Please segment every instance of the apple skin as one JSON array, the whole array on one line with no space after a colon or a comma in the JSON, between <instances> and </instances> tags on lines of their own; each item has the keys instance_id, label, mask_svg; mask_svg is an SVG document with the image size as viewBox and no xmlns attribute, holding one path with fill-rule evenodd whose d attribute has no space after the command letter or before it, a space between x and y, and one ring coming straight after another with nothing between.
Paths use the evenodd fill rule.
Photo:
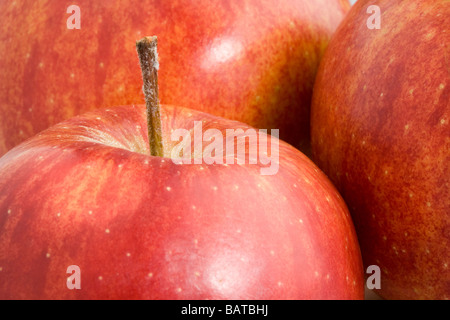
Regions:
<instances>
[{"instance_id":1,"label":"apple skin","mask_svg":"<svg viewBox=\"0 0 450 320\"><path fill-rule=\"evenodd\" d=\"M326 176L303 154L286 143L279 141L279 172L267 177L260 174L260 164L236 165L176 164L168 157L153 157L148 154L145 106L139 105L97 110L65 121L48 129L14 148L0 159L0 299L364 299L362 261L355 231L346 205ZM161 109L163 138L167 154L174 145L169 134L173 128L193 128L193 121L203 121L203 129L214 127L220 130L249 127L244 124L191 110L163 105ZM66 268L77 264L81 270L81 290L68 290Z\"/></svg>"},{"instance_id":2,"label":"apple skin","mask_svg":"<svg viewBox=\"0 0 450 320\"><path fill-rule=\"evenodd\" d=\"M359 239L365 267L374 264L381 268L381 290L374 290L385 299L448 299L450 295L450 255L450 200L449 141L450 98L448 64L449 50L444 46L448 43L450 7L448 1L425 0L400 1L387 0L383 1L358 1L336 32L320 65L314 89L312 105L312 158L334 183L347 203L353 218ZM366 27L367 7L372 4L379 5L382 15L381 30L371 30Z\"/></svg>"},{"instance_id":3,"label":"apple skin","mask_svg":"<svg viewBox=\"0 0 450 320\"><path fill-rule=\"evenodd\" d=\"M0 156L17 144L58 122L99 107L142 103L140 70L133 43L144 36L157 35L161 69L159 73L160 98L162 103L188 107L247 123L257 128L280 129L280 138L300 148L309 149L309 122L311 94L318 63L332 34L350 7L348 0L287 0L280 3L275 0L252 0L242 4L227 0L215 1L206 0L196 1L181 0L161 1L101 1L81 0L76 2L81 12L81 29L67 30L67 19L72 15L65 12L70 4L60 1L32 1L19 0L12 2L0 1L0 112L2 119L0 126Z\"/></svg>"}]
</instances>

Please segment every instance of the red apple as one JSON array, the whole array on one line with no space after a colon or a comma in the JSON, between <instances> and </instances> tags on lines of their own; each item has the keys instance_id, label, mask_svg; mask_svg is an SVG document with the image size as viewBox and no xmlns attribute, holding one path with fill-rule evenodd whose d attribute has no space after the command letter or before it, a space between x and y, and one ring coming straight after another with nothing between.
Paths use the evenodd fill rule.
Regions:
<instances>
[{"instance_id":1,"label":"red apple","mask_svg":"<svg viewBox=\"0 0 450 320\"><path fill-rule=\"evenodd\" d=\"M180 142L171 140L172 129L184 128L193 131L193 121L202 121L203 129L216 128L225 135L226 130L241 128L247 132L248 125L188 109L165 106L161 108L164 157L149 156L145 107L140 105L97 110L65 121L50 128L12 149L0 159L0 299L362 299L364 294L362 262L356 236L346 205L328 179L305 155L286 143L279 140L279 168L275 175L261 175L262 164L252 164L247 160L245 164L177 164L170 158L172 149ZM68 290L66 269L72 265L80 266L81 274L81 290ZM203 150L209 146L203 141ZM193 141L193 151L198 142Z\"/></svg>"},{"instance_id":2,"label":"red apple","mask_svg":"<svg viewBox=\"0 0 450 320\"><path fill-rule=\"evenodd\" d=\"M279 128L281 138L296 146L306 148L309 143L309 110L313 83L318 63L331 35L350 7L347 0L259 0L242 2L205 0L197 1L180 0L162 1L102 1L80 0L76 2L80 10L80 29L67 29L67 20L72 21L72 13L66 13L70 3L62 1L0 1L0 156L23 140L56 123L95 108L117 105L142 103L139 67L134 58L134 48L128 45L146 34L158 35L162 69L160 73L161 103L181 105L247 123L258 128Z\"/></svg>"},{"instance_id":3,"label":"red apple","mask_svg":"<svg viewBox=\"0 0 450 320\"><path fill-rule=\"evenodd\" d=\"M359 238L365 266L378 265L381 270L381 289L375 291L386 299L445 299L450 297L450 173L449 169L450 131L449 46L450 6L448 1L439 0L377 1L359 0L355 5L337 31L327 50L319 70L314 90L312 106L312 157L337 186L351 211ZM368 29L367 19L376 18L376 11L367 10L370 5L377 5L381 14L381 29Z\"/></svg>"}]
</instances>

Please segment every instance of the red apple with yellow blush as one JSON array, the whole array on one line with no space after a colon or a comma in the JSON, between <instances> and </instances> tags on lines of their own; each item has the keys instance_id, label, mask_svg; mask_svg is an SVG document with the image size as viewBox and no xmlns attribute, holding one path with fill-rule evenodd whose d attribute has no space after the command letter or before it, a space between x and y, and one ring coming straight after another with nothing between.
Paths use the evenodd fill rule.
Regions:
<instances>
[{"instance_id":1,"label":"red apple with yellow blush","mask_svg":"<svg viewBox=\"0 0 450 320\"><path fill-rule=\"evenodd\" d=\"M381 288L375 291L385 299L450 299L450 157L450 132L449 33L450 2L442 0L410 0L406 1L388 0L358 0L337 30L321 63L315 85L312 104L312 154L314 160L332 180L349 206L359 238L365 266L378 265L381 271ZM380 28L370 28L370 17L379 11Z\"/></svg>"},{"instance_id":2,"label":"red apple with yellow blush","mask_svg":"<svg viewBox=\"0 0 450 320\"><path fill-rule=\"evenodd\" d=\"M270 155L278 154L277 171L270 175L261 174L262 163L249 163L252 147L249 141L245 156L247 160L244 164L208 164L203 155L210 144L205 144L193 158L201 157L201 164L179 164L174 161L174 148L182 142L197 147L193 125L198 120L206 128L221 133L236 129L249 130L248 125L195 110L158 104L155 59L145 59L152 56L153 48L145 38L137 47L144 43L148 53L141 56L147 105L130 105L92 111L57 124L15 147L0 159L0 299L317 299L362 299L364 295L362 260L354 228L346 205L332 184L310 159L285 142L259 131L257 139L265 138L271 146ZM81 271L81 289L68 289L66 269L76 265ZM174 141L172 134L181 128L186 129L193 140ZM225 159L231 153L228 148L223 154Z\"/></svg>"}]
</instances>

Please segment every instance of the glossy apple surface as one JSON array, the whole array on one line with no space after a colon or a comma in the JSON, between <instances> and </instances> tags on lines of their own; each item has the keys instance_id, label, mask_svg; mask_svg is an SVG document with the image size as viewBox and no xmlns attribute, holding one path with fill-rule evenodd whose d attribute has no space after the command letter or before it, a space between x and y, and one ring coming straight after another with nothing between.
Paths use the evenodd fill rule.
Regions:
<instances>
[{"instance_id":1,"label":"glossy apple surface","mask_svg":"<svg viewBox=\"0 0 450 320\"><path fill-rule=\"evenodd\" d=\"M320 66L314 91L312 107L312 150L314 160L337 186L351 211L359 238L365 266L378 265L381 270L381 289L375 291L386 299L445 299L450 297L450 250L450 165L450 129L449 46L449 32L450 2L441 0L405 1L363 1L359 0L335 34ZM366 13L369 5L378 5L381 13L381 29L368 29L367 20L371 15Z\"/></svg>"},{"instance_id":2,"label":"glossy apple surface","mask_svg":"<svg viewBox=\"0 0 450 320\"><path fill-rule=\"evenodd\" d=\"M144 36L158 35L161 71L159 77L161 103L181 105L247 123L255 127L267 129L273 128L280 129L280 137L293 145L306 148L309 144L309 110L313 83L319 61L330 37L350 6L347 0L254 0L243 3L224 0L218 1L189 1L185 0L155 1L99 1L81 0L76 3L80 9L80 29L67 29L67 20L72 21L72 13L67 13L68 3L61 1L0 1L0 113L2 117L0 124L0 155L27 138L56 123L95 108L113 105L142 103L142 83L133 43Z\"/></svg>"},{"instance_id":3,"label":"glossy apple surface","mask_svg":"<svg viewBox=\"0 0 450 320\"><path fill-rule=\"evenodd\" d=\"M241 165L176 164L169 158L170 150L177 142L170 141L172 129L183 128L192 130L194 120L203 121L203 129L215 128L225 133L226 129L249 128L241 123L187 109L161 106L163 139L167 157L153 157L148 154L145 106L124 106L94 111L58 124L14 148L0 159L0 299L326 299L362 299L364 292L362 262L354 228L345 204L325 175L303 154L283 141L279 143L279 171L273 175L260 175L260 165L248 163ZM81 269L81 289L68 290L66 269L75 264Z\"/></svg>"}]
</instances>

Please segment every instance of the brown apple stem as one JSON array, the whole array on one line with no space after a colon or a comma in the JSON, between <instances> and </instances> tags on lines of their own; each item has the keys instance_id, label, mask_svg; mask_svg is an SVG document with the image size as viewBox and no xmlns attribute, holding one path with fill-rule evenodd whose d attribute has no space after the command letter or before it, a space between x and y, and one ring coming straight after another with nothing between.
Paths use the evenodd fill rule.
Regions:
<instances>
[{"instance_id":1,"label":"brown apple stem","mask_svg":"<svg viewBox=\"0 0 450 320\"><path fill-rule=\"evenodd\" d=\"M143 79L143 90L145 97L147 112L147 119L149 143L150 147L150 152L152 156L156 156L163 157L164 154L162 136L160 110L158 95L158 71L159 67L157 49L157 36L145 37L135 43L140 62Z\"/></svg>"}]
</instances>

